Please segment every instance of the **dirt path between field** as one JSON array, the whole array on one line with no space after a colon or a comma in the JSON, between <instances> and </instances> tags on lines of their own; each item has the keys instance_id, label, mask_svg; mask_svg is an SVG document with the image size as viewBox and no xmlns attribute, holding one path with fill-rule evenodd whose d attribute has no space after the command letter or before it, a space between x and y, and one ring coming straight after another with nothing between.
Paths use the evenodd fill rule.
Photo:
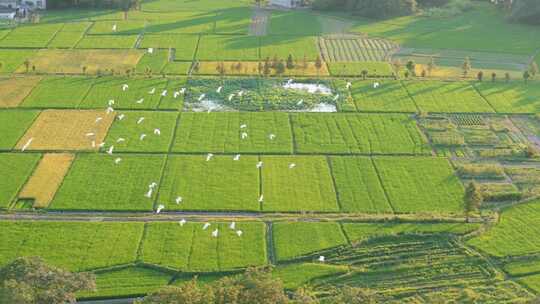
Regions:
<instances>
[{"instance_id":1,"label":"dirt path between field","mask_svg":"<svg viewBox=\"0 0 540 304\"><path fill-rule=\"evenodd\" d=\"M166 212L159 214L148 212L98 212L50 211L48 212L6 212L0 213L0 221L7 221L11 220L24 221L62 221L85 222L144 222L177 221L184 219L191 221L263 221L267 222L272 221L299 221L322 222L342 221L359 222L373 222L399 220L414 222L431 222L436 221L457 223L466 221L465 217L452 217L406 214L346 214L340 213L322 214L278 213L233 212Z\"/></svg>"},{"instance_id":2,"label":"dirt path between field","mask_svg":"<svg viewBox=\"0 0 540 304\"><path fill-rule=\"evenodd\" d=\"M267 34L267 30L269 19L271 14L270 11L257 7L253 9L253 15L251 21L249 32L250 35L255 36L266 36Z\"/></svg>"}]
</instances>

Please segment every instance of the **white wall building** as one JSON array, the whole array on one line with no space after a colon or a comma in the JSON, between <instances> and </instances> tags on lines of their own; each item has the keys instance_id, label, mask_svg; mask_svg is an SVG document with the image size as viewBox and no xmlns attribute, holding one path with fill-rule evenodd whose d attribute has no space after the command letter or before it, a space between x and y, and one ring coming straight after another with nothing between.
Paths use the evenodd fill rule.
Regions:
<instances>
[{"instance_id":1,"label":"white wall building","mask_svg":"<svg viewBox=\"0 0 540 304\"><path fill-rule=\"evenodd\" d=\"M0 0L0 8L19 8L24 7L32 9L46 9L46 0Z\"/></svg>"},{"instance_id":2,"label":"white wall building","mask_svg":"<svg viewBox=\"0 0 540 304\"><path fill-rule=\"evenodd\" d=\"M300 1L294 0L270 0L269 3L271 5L288 8L294 8L298 6L298 2Z\"/></svg>"}]
</instances>

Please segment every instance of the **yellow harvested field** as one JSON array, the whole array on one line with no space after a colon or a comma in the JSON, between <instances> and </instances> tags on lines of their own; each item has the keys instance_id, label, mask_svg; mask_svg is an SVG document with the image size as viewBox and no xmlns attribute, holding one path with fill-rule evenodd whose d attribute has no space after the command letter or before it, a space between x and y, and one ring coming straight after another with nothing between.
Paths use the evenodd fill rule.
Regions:
<instances>
[{"instance_id":1,"label":"yellow harvested field","mask_svg":"<svg viewBox=\"0 0 540 304\"><path fill-rule=\"evenodd\" d=\"M16 149L37 150L43 151L50 150L70 151L79 150L88 150L97 151L99 148L99 144L103 142L115 117L114 113L108 114L104 111L100 110L44 110L38 117L29 129L16 145Z\"/></svg>"},{"instance_id":2,"label":"yellow harvested field","mask_svg":"<svg viewBox=\"0 0 540 304\"><path fill-rule=\"evenodd\" d=\"M35 66L36 72L43 73L54 73L81 74L83 71L83 67L86 67L86 73L90 74L94 74L99 70L103 72L113 70L118 73L119 72L123 73L128 69L134 68L144 53L142 50L70 50L44 49L37 52L33 60L30 61L30 66ZM25 73L26 69L24 65L18 68L17 73Z\"/></svg>"},{"instance_id":3,"label":"yellow harvested field","mask_svg":"<svg viewBox=\"0 0 540 304\"><path fill-rule=\"evenodd\" d=\"M74 158L74 154L64 153L53 153L51 154L45 154L38 165L33 174L27 182L19 195L19 199L33 199L34 201L33 208L45 208L50 204L69 169Z\"/></svg>"},{"instance_id":4,"label":"yellow harvested field","mask_svg":"<svg viewBox=\"0 0 540 304\"><path fill-rule=\"evenodd\" d=\"M29 95L31 91L37 84L41 78L39 77L14 77L12 78L4 78L0 79L0 108L5 108L16 107Z\"/></svg>"},{"instance_id":5,"label":"yellow harvested field","mask_svg":"<svg viewBox=\"0 0 540 304\"><path fill-rule=\"evenodd\" d=\"M300 62L295 64L295 68L291 69L285 69L285 72L281 75L286 76L328 76L329 74L326 64L323 64L320 70L318 72L314 62L308 62L306 68L303 68L303 64ZM226 75L259 75L259 62L240 62L240 68L238 68L238 62L223 62L223 67L224 65ZM206 61L204 62L199 62L199 71L193 71L193 74L200 75L220 75L217 67L222 63L218 62L210 62ZM270 69L270 76L276 76L275 69ZM264 65L264 61L260 63ZM262 74L262 69L260 73Z\"/></svg>"}]
</instances>

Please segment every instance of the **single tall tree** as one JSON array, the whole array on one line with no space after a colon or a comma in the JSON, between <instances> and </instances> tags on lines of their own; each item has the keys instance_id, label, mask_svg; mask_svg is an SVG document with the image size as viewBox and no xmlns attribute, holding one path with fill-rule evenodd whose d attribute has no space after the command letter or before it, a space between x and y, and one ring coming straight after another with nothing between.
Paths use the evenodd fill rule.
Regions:
<instances>
[{"instance_id":1,"label":"single tall tree","mask_svg":"<svg viewBox=\"0 0 540 304\"><path fill-rule=\"evenodd\" d=\"M465 59L462 66L463 76L466 77L467 77L469 72L471 71L472 67L472 65L469 57L465 57Z\"/></svg>"}]
</instances>

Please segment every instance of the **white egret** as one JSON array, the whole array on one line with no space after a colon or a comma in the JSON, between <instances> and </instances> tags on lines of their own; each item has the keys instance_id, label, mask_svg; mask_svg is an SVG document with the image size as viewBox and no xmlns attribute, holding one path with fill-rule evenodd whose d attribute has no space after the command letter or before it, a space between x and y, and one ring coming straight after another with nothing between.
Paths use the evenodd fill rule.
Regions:
<instances>
[{"instance_id":1,"label":"white egret","mask_svg":"<svg viewBox=\"0 0 540 304\"><path fill-rule=\"evenodd\" d=\"M235 161L239 161L239 160L241 156L242 155L238 154L234 156L233 160Z\"/></svg>"},{"instance_id":2,"label":"white egret","mask_svg":"<svg viewBox=\"0 0 540 304\"><path fill-rule=\"evenodd\" d=\"M154 94L156 90L156 88L152 88L148 93L150 94Z\"/></svg>"},{"instance_id":3,"label":"white egret","mask_svg":"<svg viewBox=\"0 0 540 304\"><path fill-rule=\"evenodd\" d=\"M235 94L231 94L228 96L228 100L229 102L232 101L233 97L234 99Z\"/></svg>"},{"instance_id":4,"label":"white egret","mask_svg":"<svg viewBox=\"0 0 540 304\"><path fill-rule=\"evenodd\" d=\"M263 162L261 161L259 161L256 166L256 167L260 169L263 165Z\"/></svg>"},{"instance_id":5,"label":"white egret","mask_svg":"<svg viewBox=\"0 0 540 304\"><path fill-rule=\"evenodd\" d=\"M259 203L262 203L264 200L264 195L260 195L260 196L258 200Z\"/></svg>"},{"instance_id":6,"label":"white egret","mask_svg":"<svg viewBox=\"0 0 540 304\"><path fill-rule=\"evenodd\" d=\"M212 237L218 237L218 233L219 233L218 229L215 229L212 233Z\"/></svg>"},{"instance_id":7,"label":"white egret","mask_svg":"<svg viewBox=\"0 0 540 304\"><path fill-rule=\"evenodd\" d=\"M125 114L121 114L117 116L118 120L123 120L125 118Z\"/></svg>"},{"instance_id":8,"label":"white egret","mask_svg":"<svg viewBox=\"0 0 540 304\"><path fill-rule=\"evenodd\" d=\"M33 140L33 138L30 138L25 144L22 148L22 149L20 150L24 152L30 145Z\"/></svg>"},{"instance_id":9,"label":"white egret","mask_svg":"<svg viewBox=\"0 0 540 304\"><path fill-rule=\"evenodd\" d=\"M139 139L140 141L144 140L145 136L146 138L146 133L145 135L144 133L140 135Z\"/></svg>"},{"instance_id":10,"label":"white egret","mask_svg":"<svg viewBox=\"0 0 540 304\"><path fill-rule=\"evenodd\" d=\"M108 107L106 111L106 113L107 115L115 111L114 110L112 107Z\"/></svg>"},{"instance_id":11,"label":"white egret","mask_svg":"<svg viewBox=\"0 0 540 304\"><path fill-rule=\"evenodd\" d=\"M144 98L141 98L135 102L138 104L142 104L144 102Z\"/></svg>"},{"instance_id":12,"label":"white egret","mask_svg":"<svg viewBox=\"0 0 540 304\"><path fill-rule=\"evenodd\" d=\"M325 256L319 256L318 261L321 262L325 262Z\"/></svg>"},{"instance_id":13,"label":"white egret","mask_svg":"<svg viewBox=\"0 0 540 304\"><path fill-rule=\"evenodd\" d=\"M333 99L333 101L337 101L339 99L340 95L338 94L336 94Z\"/></svg>"},{"instance_id":14,"label":"white egret","mask_svg":"<svg viewBox=\"0 0 540 304\"><path fill-rule=\"evenodd\" d=\"M140 117L137 122L137 124L141 124L144 120L145 118L144 117Z\"/></svg>"},{"instance_id":15,"label":"white egret","mask_svg":"<svg viewBox=\"0 0 540 304\"><path fill-rule=\"evenodd\" d=\"M115 146L111 145L108 150L107 153L107 154L112 155L113 153L114 147Z\"/></svg>"},{"instance_id":16,"label":"white egret","mask_svg":"<svg viewBox=\"0 0 540 304\"><path fill-rule=\"evenodd\" d=\"M119 164L120 163L122 159L120 158L116 158L114 162L116 163L114 164Z\"/></svg>"},{"instance_id":17,"label":"white egret","mask_svg":"<svg viewBox=\"0 0 540 304\"><path fill-rule=\"evenodd\" d=\"M118 138L116 142L118 143L125 142L125 138Z\"/></svg>"},{"instance_id":18,"label":"white egret","mask_svg":"<svg viewBox=\"0 0 540 304\"><path fill-rule=\"evenodd\" d=\"M178 196L175 201L178 206L183 200L184 199L180 196Z\"/></svg>"},{"instance_id":19,"label":"white egret","mask_svg":"<svg viewBox=\"0 0 540 304\"><path fill-rule=\"evenodd\" d=\"M162 98L163 97L167 96L168 91L167 90L163 90L161 94Z\"/></svg>"},{"instance_id":20,"label":"white egret","mask_svg":"<svg viewBox=\"0 0 540 304\"><path fill-rule=\"evenodd\" d=\"M296 164L295 163L291 163L290 165L289 163L289 169L292 169L296 167Z\"/></svg>"},{"instance_id":21,"label":"white egret","mask_svg":"<svg viewBox=\"0 0 540 304\"><path fill-rule=\"evenodd\" d=\"M205 230L212 224L208 223L205 223L203 227L203 230Z\"/></svg>"},{"instance_id":22,"label":"white egret","mask_svg":"<svg viewBox=\"0 0 540 304\"><path fill-rule=\"evenodd\" d=\"M85 134L87 138L88 137L92 137L96 135L94 134L96 133L90 132Z\"/></svg>"},{"instance_id":23,"label":"white egret","mask_svg":"<svg viewBox=\"0 0 540 304\"><path fill-rule=\"evenodd\" d=\"M230 229L235 230L235 227L236 223L234 222L232 222L229 227Z\"/></svg>"},{"instance_id":24,"label":"white egret","mask_svg":"<svg viewBox=\"0 0 540 304\"><path fill-rule=\"evenodd\" d=\"M181 219L179 222L180 226L183 226L186 222L186 220L185 219Z\"/></svg>"},{"instance_id":25,"label":"white egret","mask_svg":"<svg viewBox=\"0 0 540 304\"><path fill-rule=\"evenodd\" d=\"M206 159L206 161L210 161L212 159L213 155L212 153L208 153Z\"/></svg>"},{"instance_id":26,"label":"white egret","mask_svg":"<svg viewBox=\"0 0 540 304\"><path fill-rule=\"evenodd\" d=\"M270 134L269 137L270 140L274 140L276 136L275 134Z\"/></svg>"},{"instance_id":27,"label":"white egret","mask_svg":"<svg viewBox=\"0 0 540 304\"><path fill-rule=\"evenodd\" d=\"M155 130L154 128L154 134L159 136L160 135L161 135L160 129L156 128Z\"/></svg>"},{"instance_id":28,"label":"white egret","mask_svg":"<svg viewBox=\"0 0 540 304\"><path fill-rule=\"evenodd\" d=\"M200 95L198 99L199 103L200 102L204 99L206 95L204 93Z\"/></svg>"},{"instance_id":29,"label":"white egret","mask_svg":"<svg viewBox=\"0 0 540 304\"><path fill-rule=\"evenodd\" d=\"M223 88L223 86L221 86L217 88L216 93L221 93L221 92Z\"/></svg>"},{"instance_id":30,"label":"white egret","mask_svg":"<svg viewBox=\"0 0 540 304\"><path fill-rule=\"evenodd\" d=\"M148 50L147 50L149 54L153 54L154 50L153 48L148 48Z\"/></svg>"},{"instance_id":31,"label":"white egret","mask_svg":"<svg viewBox=\"0 0 540 304\"><path fill-rule=\"evenodd\" d=\"M186 90L186 88L181 88L179 92L181 93L179 94L185 94Z\"/></svg>"},{"instance_id":32,"label":"white egret","mask_svg":"<svg viewBox=\"0 0 540 304\"><path fill-rule=\"evenodd\" d=\"M112 99L108 101L108 105L111 106L115 104L115 101Z\"/></svg>"},{"instance_id":33,"label":"white egret","mask_svg":"<svg viewBox=\"0 0 540 304\"><path fill-rule=\"evenodd\" d=\"M246 132L242 132L241 134L241 138L244 139L245 139L249 136L248 135Z\"/></svg>"},{"instance_id":34,"label":"white egret","mask_svg":"<svg viewBox=\"0 0 540 304\"><path fill-rule=\"evenodd\" d=\"M347 82L346 84L346 88L349 89L352 87L352 83L351 82Z\"/></svg>"},{"instance_id":35,"label":"white egret","mask_svg":"<svg viewBox=\"0 0 540 304\"><path fill-rule=\"evenodd\" d=\"M129 85L127 84L123 84L122 86L122 90L124 91L128 91L127 90L129 87Z\"/></svg>"},{"instance_id":36,"label":"white egret","mask_svg":"<svg viewBox=\"0 0 540 304\"><path fill-rule=\"evenodd\" d=\"M95 121L95 123L99 123L103 118L101 117L97 117Z\"/></svg>"},{"instance_id":37,"label":"white egret","mask_svg":"<svg viewBox=\"0 0 540 304\"><path fill-rule=\"evenodd\" d=\"M242 124L240 127L240 129L243 129L247 128L247 124Z\"/></svg>"},{"instance_id":38,"label":"white egret","mask_svg":"<svg viewBox=\"0 0 540 304\"><path fill-rule=\"evenodd\" d=\"M158 214L166 207L163 205L159 205L156 211L157 215Z\"/></svg>"},{"instance_id":39,"label":"white egret","mask_svg":"<svg viewBox=\"0 0 540 304\"><path fill-rule=\"evenodd\" d=\"M239 231L236 231L236 234L240 237L241 237L243 233L241 230L237 230Z\"/></svg>"}]
</instances>

